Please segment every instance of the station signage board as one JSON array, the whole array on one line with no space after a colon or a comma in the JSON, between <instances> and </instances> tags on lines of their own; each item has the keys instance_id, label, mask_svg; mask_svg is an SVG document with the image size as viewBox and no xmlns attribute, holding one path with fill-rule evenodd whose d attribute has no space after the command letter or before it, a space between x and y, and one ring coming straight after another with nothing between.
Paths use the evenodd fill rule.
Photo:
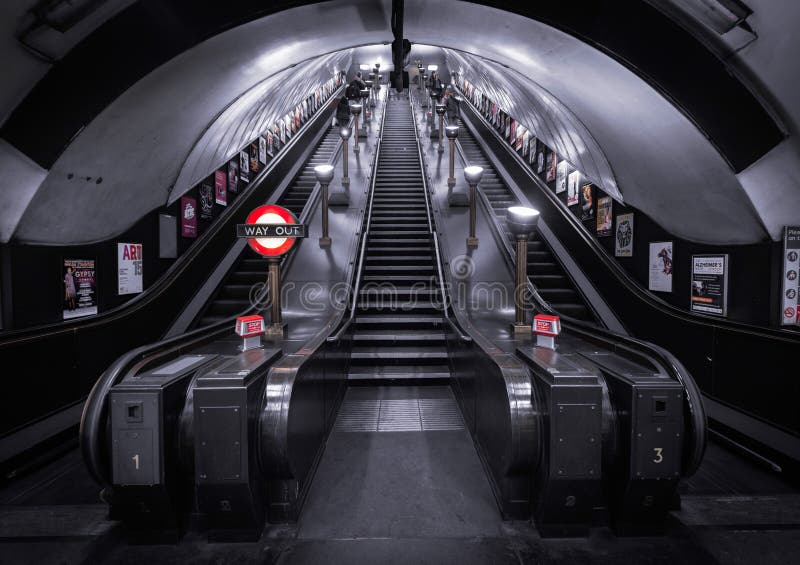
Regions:
<instances>
[{"instance_id":1,"label":"station signage board","mask_svg":"<svg viewBox=\"0 0 800 565\"><path fill-rule=\"evenodd\" d=\"M783 247L781 303L781 325L800 325L800 226L786 226L784 230Z\"/></svg>"},{"instance_id":2,"label":"station signage board","mask_svg":"<svg viewBox=\"0 0 800 565\"><path fill-rule=\"evenodd\" d=\"M264 205L256 208L248 216L245 224L237 224L237 237L247 238L250 246L261 255L268 257L276 257L284 254L291 249L297 238L307 238L307 225L299 224L292 212L285 208L275 205Z\"/></svg>"}]
</instances>

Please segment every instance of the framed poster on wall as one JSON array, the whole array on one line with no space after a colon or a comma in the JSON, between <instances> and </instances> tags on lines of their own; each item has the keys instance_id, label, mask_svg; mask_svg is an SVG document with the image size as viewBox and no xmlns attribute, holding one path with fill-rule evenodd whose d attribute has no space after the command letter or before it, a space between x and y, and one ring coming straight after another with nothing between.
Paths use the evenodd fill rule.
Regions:
<instances>
[{"instance_id":1,"label":"framed poster on wall","mask_svg":"<svg viewBox=\"0 0 800 565\"><path fill-rule=\"evenodd\" d=\"M530 145L531 135L529 130L526 130L523 135L522 140L522 154L523 158L527 158L529 154L530 150Z\"/></svg>"},{"instance_id":2,"label":"framed poster on wall","mask_svg":"<svg viewBox=\"0 0 800 565\"><path fill-rule=\"evenodd\" d=\"M249 156L247 151L240 151L239 158L239 177L241 181L245 182L249 182L250 178L249 169Z\"/></svg>"},{"instance_id":3,"label":"framed poster on wall","mask_svg":"<svg viewBox=\"0 0 800 565\"><path fill-rule=\"evenodd\" d=\"M558 194L567 191L567 180L568 170L569 166L566 160L561 160L557 166L556 177L555 192Z\"/></svg>"},{"instance_id":4,"label":"framed poster on wall","mask_svg":"<svg viewBox=\"0 0 800 565\"><path fill-rule=\"evenodd\" d=\"M237 159L233 159L228 163L227 178L227 187L230 192L234 193L238 193L239 173L239 164Z\"/></svg>"},{"instance_id":5,"label":"framed poster on wall","mask_svg":"<svg viewBox=\"0 0 800 565\"><path fill-rule=\"evenodd\" d=\"M266 136L266 153L269 158L273 157L275 152L275 148L274 139L275 137L273 132L268 130Z\"/></svg>"},{"instance_id":6,"label":"framed poster on wall","mask_svg":"<svg viewBox=\"0 0 800 565\"><path fill-rule=\"evenodd\" d=\"M649 274L648 289L653 291L666 292L672 292L673 254L673 241L666 242L651 242L649 245Z\"/></svg>"},{"instance_id":7,"label":"framed poster on wall","mask_svg":"<svg viewBox=\"0 0 800 565\"><path fill-rule=\"evenodd\" d=\"M590 182L582 186L580 190L581 220L588 220L594 218L594 187Z\"/></svg>"},{"instance_id":8,"label":"framed poster on wall","mask_svg":"<svg viewBox=\"0 0 800 565\"><path fill-rule=\"evenodd\" d=\"M690 310L694 312L723 316L727 315L728 256L728 254L722 254L720 255L692 255Z\"/></svg>"},{"instance_id":9,"label":"framed poster on wall","mask_svg":"<svg viewBox=\"0 0 800 565\"><path fill-rule=\"evenodd\" d=\"M143 248L142 244L136 243L118 243L117 265L118 277L118 295L137 294L142 292L143 288L143 263L142 252Z\"/></svg>"},{"instance_id":10,"label":"framed poster on wall","mask_svg":"<svg viewBox=\"0 0 800 565\"><path fill-rule=\"evenodd\" d=\"M96 291L97 283L96 259L63 259L62 272L62 280L63 320L97 314L97 296Z\"/></svg>"},{"instance_id":11,"label":"framed poster on wall","mask_svg":"<svg viewBox=\"0 0 800 565\"><path fill-rule=\"evenodd\" d=\"M259 145L257 141L250 143L249 150L249 169L254 178L258 172L260 168L259 157Z\"/></svg>"},{"instance_id":12,"label":"framed poster on wall","mask_svg":"<svg viewBox=\"0 0 800 565\"><path fill-rule=\"evenodd\" d=\"M781 307L781 325L800 325L800 226L784 226L783 255Z\"/></svg>"},{"instance_id":13,"label":"framed poster on wall","mask_svg":"<svg viewBox=\"0 0 800 565\"><path fill-rule=\"evenodd\" d=\"M259 160L262 164L266 164L268 159L267 150L267 140L263 136L259 136L258 141L258 146Z\"/></svg>"},{"instance_id":14,"label":"framed poster on wall","mask_svg":"<svg viewBox=\"0 0 800 565\"><path fill-rule=\"evenodd\" d=\"M579 203L579 197L578 192L580 177L580 171L573 171L568 178L567 187L568 191L567 198L567 205L571 206Z\"/></svg>"},{"instance_id":15,"label":"framed poster on wall","mask_svg":"<svg viewBox=\"0 0 800 565\"><path fill-rule=\"evenodd\" d=\"M200 212L199 217L203 220L211 220L213 216L214 193L214 189L209 182L203 182L198 189L199 202L200 206Z\"/></svg>"},{"instance_id":16,"label":"framed poster on wall","mask_svg":"<svg viewBox=\"0 0 800 565\"><path fill-rule=\"evenodd\" d=\"M547 163L546 182L551 182L556 180L557 164L557 155L554 151L550 151L547 156Z\"/></svg>"},{"instance_id":17,"label":"framed poster on wall","mask_svg":"<svg viewBox=\"0 0 800 565\"><path fill-rule=\"evenodd\" d=\"M225 206L227 205L227 184L228 178L225 172L217 169L214 174L214 188L215 202L220 205Z\"/></svg>"},{"instance_id":18,"label":"framed poster on wall","mask_svg":"<svg viewBox=\"0 0 800 565\"><path fill-rule=\"evenodd\" d=\"M197 238L197 203L195 199L190 197L181 197L180 207L181 213L181 236L185 238Z\"/></svg>"},{"instance_id":19,"label":"framed poster on wall","mask_svg":"<svg viewBox=\"0 0 800 565\"><path fill-rule=\"evenodd\" d=\"M507 141L513 146L515 145L517 136L517 129L518 125L516 120L512 118L510 121L510 124L507 137Z\"/></svg>"},{"instance_id":20,"label":"framed poster on wall","mask_svg":"<svg viewBox=\"0 0 800 565\"><path fill-rule=\"evenodd\" d=\"M633 253L634 221L634 213L619 214L616 219L615 246L615 257L632 257Z\"/></svg>"},{"instance_id":21,"label":"framed poster on wall","mask_svg":"<svg viewBox=\"0 0 800 565\"><path fill-rule=\"evenodd\" d=\"M612 197L606 196L597 199L597 216L596 233L598 237L610 236L612 231L612 224L613 220L612 215Z\"/></svg>"}]
</instances>

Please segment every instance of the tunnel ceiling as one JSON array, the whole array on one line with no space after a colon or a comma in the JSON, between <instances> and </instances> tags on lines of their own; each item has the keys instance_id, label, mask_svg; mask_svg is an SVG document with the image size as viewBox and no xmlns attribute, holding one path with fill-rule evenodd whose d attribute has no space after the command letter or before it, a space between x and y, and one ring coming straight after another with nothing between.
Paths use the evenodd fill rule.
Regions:
<instances>
[{"instance_id":1,"label":"tunnel ceiling","mask_svg":"<svg viewBox=\"0 0 800 565\"><path fill-rule=\"evenodd\" d=\"M163 204L204 132L235 100L285 68L324 55L362 45L390 42L388 18L390 2L335 1L294 8L239 25L183 51L115 97L111 87L111 102L85 126L55 162L16 231L19 241L59 243L97 240L121 232L144 213ZM437 45L480 56L485 62L508 65L508 82L530 80L562 102L600 145L627 201L643 209L674 234L698 241L736 243L759 241L767 233L733 171L750 158L723 151L719 142L710 143L680 99L664 95L668 79L638 75L582 28L569 34L552 26L481 5L450 0L436 2L406 1L405 35L414 42ZM51 165L19 132L22 124L32 125L31 111L47 99L48 90L65 78L51 73L29 96L3 128L3 135L41 164ZM44 239L35 229L45 207L68 218ZM68 173L105 178L101 188L72 185L66 181ZM745 153L769 151L775 140L768 134L755 136ZM192 42L190 30L185 30L166 51ZM54 138L71 127L62 123L53 129ZM59 123L59 113L50 107L45 113ZM65 95L64 115L75 98ZM69 86L73 91L92 86L88 84ZM107 218L101 225L94 219Z\"/></svg>"}]
</instances>

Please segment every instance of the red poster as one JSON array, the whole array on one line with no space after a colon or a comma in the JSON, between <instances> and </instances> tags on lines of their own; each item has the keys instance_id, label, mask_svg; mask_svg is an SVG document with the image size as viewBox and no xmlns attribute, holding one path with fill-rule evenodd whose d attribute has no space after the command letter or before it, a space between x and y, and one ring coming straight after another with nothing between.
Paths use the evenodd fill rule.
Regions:
<instances>
[{"instance_id":1,"label":"red poster","mask_svg":"<svg viewBox=\"0 0 800 565\"><path fill-rule=\"evenodd\" d=\"M215 203L225 206L227 203L227 177L224 171L217 170L214 175L215 181Z\"/></svg>"},{"instance_id":2,"label":"red poster","mask_svg":"<svg viewBox=\"0 0 800 565\"><path fill-rule=\"evenodd\" d=\"M195 238L197 235L197 203L195 199L190 197L182 197L180 206L181 214L181 233L182 237L191 238Z\"/></svg>"}]
</instances>

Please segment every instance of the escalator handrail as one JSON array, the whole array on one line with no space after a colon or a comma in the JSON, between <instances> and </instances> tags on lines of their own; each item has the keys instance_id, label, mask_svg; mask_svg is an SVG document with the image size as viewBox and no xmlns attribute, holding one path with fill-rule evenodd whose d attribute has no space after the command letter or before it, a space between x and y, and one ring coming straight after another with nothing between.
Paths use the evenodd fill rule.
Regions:
<instances>
[{"instance_id":1,"label":"escalator handrail","mask_svg":"<svg viewBox=\"0 0 800 565\"><path fill-rule=\"evenodd\" d=\"M559 314L546 303L538 305L544 310L558 314L562 320L562 326L568 332L580 334L604 341L609 344L620 344L644 357L653 359L668 372L669 376L684 386L689 412L691 435L685 445L683 468L685 476L691 476L698 468L704 454L707 441L707 417L700 390L691 374L673 354L658 345L638 339L583 321ZM506 247L507 254L511 255L511 265L516 261L510 247ZM526 276L527 284L535 290L535 286ZM500 229L495 222L495 228ZM540 295L534 293L534 298Z\"/></svg>"},{"instance_id":2,"label":"escalator handrail","mask_svg":"<svg viewBox=\"0 0 800 565\"><path fill-rule=\"evenodd\" d=\"M269 176L288 153L288 149L298 143L303 137L302 133L328 113L325 106L345 87L343 86L331 94L328 100L320 108L283 147L280 156L272 160L249 184L245 192L241 193L194 242L149 288L123 304L101 313L87 317L7 331L0 333L0 349L63 334L77 333L89 328L113 322L147 306L173 283L216 236L227 219L244 206L249 197Z\"/></svg>"},{"instance_id":3,"label":"escalator handrail","mask_svg":"<svg viewBox=\"0 0 800 565\"><path fill-rule=\"evenodd\" d=\"M632 276L620 266L584 227L577 218L529 168L515 151L511 151L507 143L500 143L520 165L520 169L555 206L561 215L574 229L588 247L627 289L649 305L668 315L689 323L732 331L768 338L783 340L796 343L800 341L800 333L792 331L753 325L743 322L714 317L699 313L691 313L680 309L664 301L643 288ZM482 121L496 138L502 141L502 138L469 100L470 107L477 118Z\"/></svg>"},{"instance_id":4,"label":"escalator handrail","mask_svg":"<svg viewBox=\"0 0 800 565\"><path fill-rule=\"evenodd\" d=\"M255 311L256 305L252 305L244 311L209 325L169 338L138 347L121 356L103 373L93 386L85 402L80 424L79 441L82 454L91 475L99 484L110 484L109 470L103 463L103 430L107 412L107 396L111 389L132 371L139 371L144 364L149 364L163 359L188 347L200 344L230 331L231 323L236 317ZM309 199L301 214L301 222L308 217L309 212L318 203L320 192L318 188L310 194ZM296 247L281 265L281 271L287 270L291 260L295 253ZM258 299L268 296L268 284ZM339 151L335 150L331 159L334 163ZM339 150L343 142L340 138Z\"/></svg>"},{"instance_id":5,"label":"escalator handrail","mask_svg":"<svg viewBox=\"0 0 800 565\"><path fill-rule=\"evenodd\" d=\"M467 342L471 342L472 338L464 332L457 322L450 317L446 291L445 290L441 256L439 246L438 235L433 227L433 222L431 214L431 204L429 196L429 187L427 181L427 170L426 162L423 158L418 128L411 95L409 95L409 104L415 131L415 138L419 162L422 175L423 189L426 205L426 213L429 232L433 239L440 291L442 299L442 312L446 321L452 328L461 341Z\"/></svg>"},{"instance_id":6,"label":"escalator handrail","mask_svg":"<svg viewBox=\"0 0 800 565\"><path fill-rule=\"evenodd\" d=\"M350 285L351 298L349 308L350 311L348 317L334 334L327 337L325 341L334 342L338 341L353 321L357 308L357 303L361 281L365 255L370 228L370 222L373 209L373 205L374 191L377 174L378 157L380 152L384 132L386 108L388 104L388 98L384 103L380 125L380 134L377 140L373 159L372 176L369 189L367 213L364 216L364 223L362 224L360 246L358 263L351 276Z\"/></svg>"}]
</instances>

